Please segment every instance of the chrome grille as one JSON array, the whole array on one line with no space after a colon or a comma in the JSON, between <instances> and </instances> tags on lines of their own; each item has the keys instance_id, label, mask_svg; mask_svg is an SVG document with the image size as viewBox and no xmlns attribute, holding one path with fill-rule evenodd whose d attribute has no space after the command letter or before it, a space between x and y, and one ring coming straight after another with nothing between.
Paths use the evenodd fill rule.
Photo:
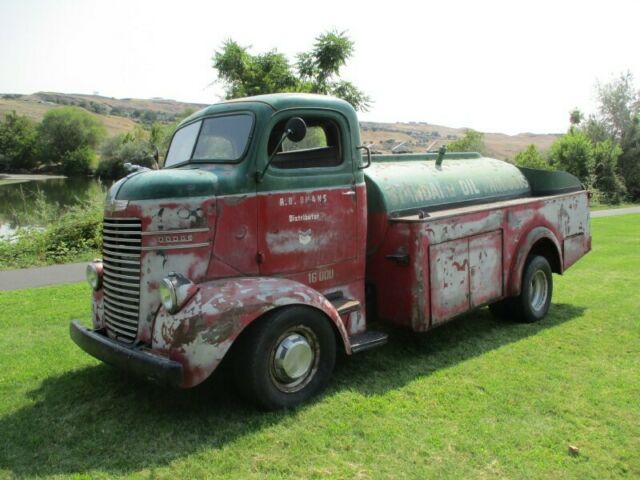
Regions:
<instances>
[{"instance_id":1,"label":"chrome grille","mask_svg":"<svg viewBox=\"0 0 640 480\"><path fill-rule=\"evenodd\" d=\"M103 224L103 260L104 274L103 278L105 326L115 338L126 343L132 343L136 338L138 327L140 295L141 230L141 223L139 219L127 218L105 218Z\"/></svg>"}]
</instances>

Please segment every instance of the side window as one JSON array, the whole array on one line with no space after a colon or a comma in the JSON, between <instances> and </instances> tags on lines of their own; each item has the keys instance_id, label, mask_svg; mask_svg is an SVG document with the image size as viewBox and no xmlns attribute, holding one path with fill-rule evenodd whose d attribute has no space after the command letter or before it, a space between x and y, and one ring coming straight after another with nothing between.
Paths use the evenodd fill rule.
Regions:
<instances>
[{"instance_id":1,"label":"side window","mask_svg":"<svg viewBox=\"0 0 640 480\"><path fill-rule=\"evenodd\" d=\"M341 164L343 160L340 138L340 131L338 125L330 119L308 118L303 118L307 126L307 134L301 142L293 142L287 139L282 144L272 163L273 167L284 169L294 169L337 166ZM276 146L283 133L286 120L276 125L270 134L269 145L269 153Z\"/></svg>"}]
</instances>

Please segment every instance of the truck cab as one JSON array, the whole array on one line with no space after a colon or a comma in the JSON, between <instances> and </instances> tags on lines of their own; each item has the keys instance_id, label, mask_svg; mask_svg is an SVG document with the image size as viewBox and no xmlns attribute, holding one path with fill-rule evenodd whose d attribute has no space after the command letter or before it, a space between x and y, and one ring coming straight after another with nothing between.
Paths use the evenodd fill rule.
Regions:
<instances>
[{"instance_id":1,"label":"truck cab","mask_svg":"<svg viewBox=\"0 0 640 480\"><path fill-rule=\"evenodd\" d=\"M331 97L303 94L275 94L223 102L199 111L181 122L172 139L162 170L135 172L110 187L105 208L103 258L88 265L88 280L93 289L92 328L71 323L71 337L82 349L106 362L183 389L203 382L226 357L232 364L239 389L265 409L296 405L320 391L328 383L338 349L350 354L384 344L388 334L367 330L367 302L382 320L423 332L471 309L490 304L497 314L515 314L534 321L546 315L551 299L551 272L560 273L590 248L587 195L578 181L568 174L547 175L474 154L384 156L364 155L356 113L348 103Z\"/></svg>"}]
</instances>

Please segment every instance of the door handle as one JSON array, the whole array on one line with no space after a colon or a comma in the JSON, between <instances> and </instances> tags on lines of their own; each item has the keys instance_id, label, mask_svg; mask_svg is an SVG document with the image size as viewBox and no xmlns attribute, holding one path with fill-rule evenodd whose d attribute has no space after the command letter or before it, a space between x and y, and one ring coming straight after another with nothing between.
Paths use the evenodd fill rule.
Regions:
<instances>
[{"instance_id":1,"label":"door handle","mask_svg":"<svg viewBox=\"0 0 640 480\"><path fill-rule=\"evenodd\" d=\"M342 192L342 195L347 196L355 196L356 194L357 193L353 190L349 190L349 191Z\"/></svg>"}]
</instances>

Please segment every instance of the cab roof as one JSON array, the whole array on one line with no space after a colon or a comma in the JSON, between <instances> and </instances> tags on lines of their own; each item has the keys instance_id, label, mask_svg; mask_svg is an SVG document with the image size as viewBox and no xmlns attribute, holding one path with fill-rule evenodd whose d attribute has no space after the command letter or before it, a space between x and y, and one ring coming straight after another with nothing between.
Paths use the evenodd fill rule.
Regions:
<instances>
[{"instance_id":1,"label":"cab roof","mask_svg":"<svg viewBox=\"0 0 640 480\"><path fill-rule=\"evenodd\" d=\"M303 93L276 93L239 98L225 101L209 106L191 115L182 121L180 125L189 123L199 118L216 114L234 111L239 109L252 111L263 110L266 108L271 109L273 113L284 110L295 108L312 108L329 109L341 112L348 118L357 120L355 111L349 103L341 99L326 95Z\"/></svg>"}]
</instances>

